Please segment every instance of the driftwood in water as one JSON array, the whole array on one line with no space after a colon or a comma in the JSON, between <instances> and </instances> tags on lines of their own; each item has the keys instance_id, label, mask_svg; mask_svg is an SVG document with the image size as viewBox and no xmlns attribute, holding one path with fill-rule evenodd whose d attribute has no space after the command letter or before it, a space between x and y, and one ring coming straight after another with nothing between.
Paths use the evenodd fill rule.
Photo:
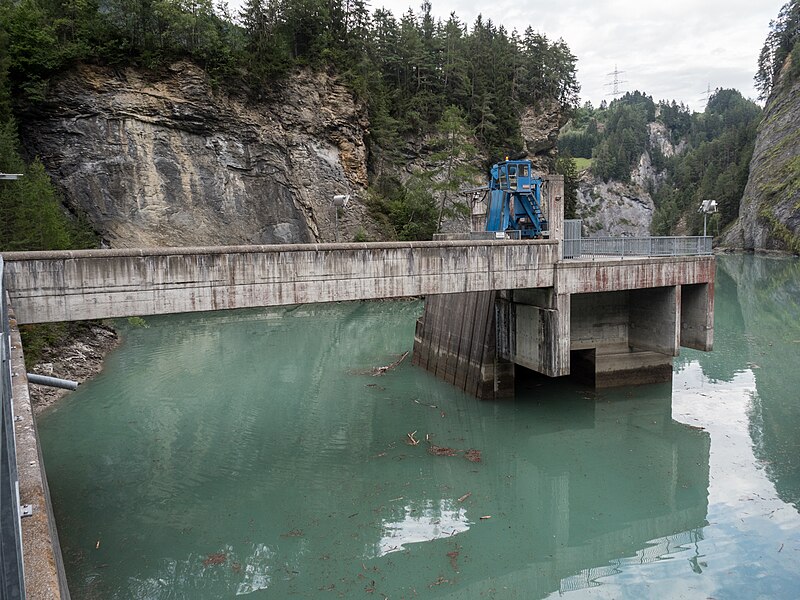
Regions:
<instances>
[{"instance_id":1,"label":"driftwood in water","mask_svg":"<svg viewBox=\"0 0 800 600\"><path fill-rule=\"evenodd\" d=\"M405 351L399 358L399 359L389 365L378 367L373 368L372 373L373 376L379 376L383 375L388 371L396 367L403 362L409 353L409 351Z\"/></svg>"}]
</instances>

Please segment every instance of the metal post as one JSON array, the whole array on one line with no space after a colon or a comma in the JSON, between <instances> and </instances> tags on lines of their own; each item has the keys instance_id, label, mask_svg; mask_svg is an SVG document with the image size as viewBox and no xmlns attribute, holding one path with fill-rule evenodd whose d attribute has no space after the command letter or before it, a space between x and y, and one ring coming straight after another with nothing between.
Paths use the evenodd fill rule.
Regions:
<instances>
[{"instance_id":1,"label":"metal post","mask_svg":"<svg viewBox=\"0 0 800 600\"><path fill-rule=\"evenodd\" d=\"M350 197L349 193L348 195L336 195L332 198L335 212L335 237L337 244L339 241L338 218L338 210L347 206Z\"/></svg>"}]
</instances>

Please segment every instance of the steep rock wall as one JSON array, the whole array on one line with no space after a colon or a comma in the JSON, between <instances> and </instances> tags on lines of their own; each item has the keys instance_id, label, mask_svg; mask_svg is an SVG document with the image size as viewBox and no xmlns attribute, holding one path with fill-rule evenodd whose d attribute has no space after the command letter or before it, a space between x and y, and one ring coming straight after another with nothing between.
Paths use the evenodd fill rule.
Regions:
<instances>
[{"instance_id":1,"label":"steep rock wall","mask_svg":"<svg viewBox=\"0 0 800 600\"><path fill-rule=\"evenodd\" d=\"M175 63L162 76L146 78L132 68L121 71L83 65L54 83L47 102L23 118L23 141L29 154L40 157L72 208L83 211L110 247L206 245L333 241L335 237L332 195L348 193L362 195L367 183L367 152L364 139L368 124L365 109L356 102L347 88L323 73L302 72L290 77L271 103L250 104L242 95L213 89L202 70L188 62ZM377 230L357 198L340 217L340 239L349 241L357 229Z\"/></svg>"},{"instance_id":2,"label":"steep rock wall","mask_svg":"<svg viewBox=\"0 0 800 600\"><path fill-rule=\"evenodd\" d=\"M800 126L800 78L794 81L788 81L789 59L784 67L782 77L768 100L757 135L748 179L740 205L738 220L730 227L721 240L721 245L748 250L786 251L800 254Z\"/></svg>"},{"instance_id":3,"label":"steep rock wall","mask_svg":"<svg viewBox=\"0 0 800 600\"><path fill-rule=\"evenodd\" d=\"M584 220L584 233L594 237L617 236L630 236L641 237L650 235L650 229L655 207L650 191L663 183L667 173L656 169L652 163L650 152L644 151L640 157L638 162L632 169L629 183L612 180L608 182L594 176L588 170L581 172L579 180L576 216ZM659 149L665 157L672 157L685 151L687 145L685 141L675 144L671 141L667 128L659 121L648 123L648 134L650 147Z\"/></svg>"},{"instance_id":4,"label":"steep rock wall","mask_svg":"<svg viewBox=\"0 0 800 600\"><path fill-rule=\"evenodd\" d=\"M640 237L649 235L650 226L655 208L651 196L643 186L636 183L624 183L616 181L605 182L601 179L594 176L587 170L580 174L576 212L578 218L583 220L584 234L593 237L627 236Z\"/></svg>"}]
</instances>

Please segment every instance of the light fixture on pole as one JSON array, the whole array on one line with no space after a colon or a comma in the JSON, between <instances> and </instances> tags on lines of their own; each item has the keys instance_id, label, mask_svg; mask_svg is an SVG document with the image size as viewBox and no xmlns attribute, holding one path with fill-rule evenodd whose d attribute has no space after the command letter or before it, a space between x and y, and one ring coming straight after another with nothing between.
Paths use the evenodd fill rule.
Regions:
<instances>
[{"instance_id":1,"label":"light fixture on pole","mask_svg":"<svg viewBox=\"0 0 800 600\"><path fill-rule=\"evenodd\" d=\"M338 215L338 210L346 207L348 203L350 198L350 194L345 195L337 195L333 196L333 202L335 210L335 230L336 242L339 242Z\"/></svg>"},{"instance_id":2,"label":"light fixture on pole","mask_svg":"<svg viewBox=\"0 0 800 600\"><path fill-rule=\"evenodd\" d=\"M698 211L703 213L704 222L703 237L706 237L707 233L707 215L710 213L716 213L718 208L716 201L712 200L703 200L698 210Z\"/></svg>"}]
</instances>

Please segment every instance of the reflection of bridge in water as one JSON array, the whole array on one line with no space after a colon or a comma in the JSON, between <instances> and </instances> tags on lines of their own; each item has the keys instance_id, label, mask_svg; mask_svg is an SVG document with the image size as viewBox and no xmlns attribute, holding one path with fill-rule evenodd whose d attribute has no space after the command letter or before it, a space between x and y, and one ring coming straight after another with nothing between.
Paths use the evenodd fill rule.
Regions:
<instances>
[{"instance_id":1,"label":"reflection of bridge in water","mask_svg":"<svg viewBox=\"0 0 800 600\"><path fill-rule=\"evenodd\" d=\"M428 456L423 448L400 446L377 458L369 430L383 431L390 418L377 402L365 412L355 404L345 404L343 422L353 423L346 435L354 442L344 451L353 457L321 481L320 489L346 479L347 469L354 465L366 472L347 494L322 494L298 503L292 492L293 462L307 459L288 450L273 459L282 466L271 473L280 502L296 504L291 523L304 533L296 539L288 535L280 517L250 543L236 542L223 548L228 558L241 563L245 578L226 568L215 572L234 590L267 589L278 597L289 596L293 584L281 577L280 564L304 574L303 585L335 584L331 591L350 597L361 594L371 578L377 581L374 590L395 597L415 589L421 597L479 598L493 587L500 597L541 598L551 593L596 585L597 579L615 574L629 562L643 563L676 555L690 571L695 551L692 544L702 538L707 519L710 439L707 432L675 422L671 417L670 390L666 386L653 388L636 398L599 403L567 401L572 423L550 417L564 406L556 390L544 388L545 405L523 410L514 417L448 407L448 419L458 419L458 429L481 433L471 442L492 450L478 466L458 457ZM188 555L177 568L171 563L162 575L169 582L176 571L187 578L206 578L197 556ZM325 406L316 422L303 427L303 439L330 440ZM418 413L420 431L438 431L442 426L438 410ZM336 536L317 529L314 523L331 519L339 523ZM233 490L217 498L220 506L236 506ZM385 461L402 467L392 471L393 482L386 482ZM320 564L316 571L330 571L330 578L308 571L309 561ZM352 495L363 498L355 508L350 500ZM274 424L278 437L282 419ZM467 492L472 494L459 503L458 498ZM404 487L404 481L424 480ZM149 572L154 583L160 576Z\"/></svg>"},{"instance_id":2,"label":"reflection of bridge in water","mask_svg":"<svg viewBox=\"0 0 800 600\"><path fill-rule=\"evenodd\" d=\"M661 388L662 396L584 405L577 413L575 428L547 430L546 425L534 427L527 440L495 458L503 463L492 467L498 478L484 486L472 488L472 497L491 497L495 502L493 518L482 522L476 509L449 497L409 503L383 520L384 536L375 546L378 554L392 542L396 545L418 541L424 531L442 547L442 555L457 545L487 549L478 556L464 556L457 576L459 592L477 598L489 580L496 589L524 590L529 598L542 597L552 592L594 585L592 579L610 574L629 556L645 562L690 548L684 547L702 537L702 529L707 523L710 437L706 432L672 421L669 388ZM486 436L509 436L508 423L483 419L468 426ZM449 484L446 459L438 459L443 461L435 480ZM454 536L440 524L457 520ZM529 423L518 422L511 427L529 431ZM428 574L432 581L437 577L432 569Z\"/></svg>"}]
</instances>

